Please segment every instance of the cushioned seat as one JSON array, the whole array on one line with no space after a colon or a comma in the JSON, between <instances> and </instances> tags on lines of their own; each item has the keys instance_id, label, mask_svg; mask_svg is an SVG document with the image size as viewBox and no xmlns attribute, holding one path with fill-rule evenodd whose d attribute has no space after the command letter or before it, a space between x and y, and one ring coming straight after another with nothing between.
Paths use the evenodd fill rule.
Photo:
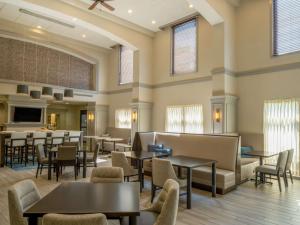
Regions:
<instances>
[{"instance_id":1,"label":"cushioned seat","mask_svg":"<svg viewBox=\"0 0 300 225\"><path fill-rule=\"evenodd\" d=\"M241 181L243 182L248 180L254 177L255 173L254 172L256 167L259 166L259 160L256 158L241 158Z\"/></svg>"},{"instance_id":2,"label":"cushioned seat","mask_svg":"<svg viewBox=\"0 0 300 225\"><path fill-rule=\"evenodd\" d=\"M262 173L264 173L276 175L277 173L276 167L275 167L271 165L264 165L256 167L256 171L258 171Z\"/></svg>"},{"instance_id":3,"label":"cushioned seat","mask_svg":"<svg viewBox=\"0 0 300 225\"><path fill-rule=\"evenodd\" d=\"M245 165L253 163L258 163L259 162L257 158L241 158L241 165Z\"/></svg>"},{"instance_id":4,"label":"cushioned seat","mask_svg":"<svg viewBox=\"0 0 300 225\"><path fill-rule=\"evenodd\" d=\"M219 169L217 167L216 172L216 184L217 188L226 189L230 187L235 185L235 175L234 171ZM205 167L200 167L193 169L193 182L204 184L210 186L211 186L211 167L207 167L203 166Z\"/></svg>"}]
</instances>

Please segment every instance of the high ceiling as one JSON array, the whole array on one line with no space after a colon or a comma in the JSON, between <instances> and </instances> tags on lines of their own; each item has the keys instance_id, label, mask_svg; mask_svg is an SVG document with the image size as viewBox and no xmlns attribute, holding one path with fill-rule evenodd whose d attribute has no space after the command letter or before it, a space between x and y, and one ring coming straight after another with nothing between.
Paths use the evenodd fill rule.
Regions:
<instances>
[{"instance_id":1,"label":"high ceiling","mask_svg":"<svg viewBox=\"0 0 300 225\"><path fill-rule=\"evenodd\" d=\"M115 11L112 12L104 8L99 4L95 10L102 10L106 12L110 13L120 18L143 27L152 31L158 31L160 26L165 25L169 23L196 12L194 8L190 6L186 0L115 0L107 2L115 8ZM93 3L93 0L80 0L88 5L87 7ZM152 22L155 21L155 23Z\"/></svg>"},{"instance_id":2,"label":"high ceiling","mask_svg":"<svg viewBox=\"0 0 300 225\"><path fill-rule=\"evenodd\" d=\"M76 21L70 20L72 21L66 21L56 20L59 22L65 23L65 25L50 20L55 18L46 15L41 13L28 10L22 10L19 6L4 3L0 3L0 19L3 19L22 24L31 27L38 32L38 30L43 31L43 30L77 40L91 44L101 47L108 48L116 44L117 43L108 38L100 34L84 28L77 25ZM48 18L38 18L39 14Z\"/></svg>"}]
</instances>

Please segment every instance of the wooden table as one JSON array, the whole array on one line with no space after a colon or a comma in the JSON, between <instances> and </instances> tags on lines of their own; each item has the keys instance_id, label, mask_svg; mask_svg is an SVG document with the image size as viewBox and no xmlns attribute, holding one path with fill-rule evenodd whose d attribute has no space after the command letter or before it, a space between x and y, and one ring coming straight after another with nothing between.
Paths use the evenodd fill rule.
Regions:
<instances>
[{"instance_id":1,"label":"wooden table","mask_svg":"<svg viewBox=\"0 0 300 225\"><path fill-rule=\"evenodd\" d=\"M260 165L263 165L263 160L264 158L268 158L278 155L278 153L273 153L257 150L253 150L248 152L243 153L243 154L248 156L255 157L259 158Z\"/></svg>"},{"instance_id":2,"label":"wooden table","mask_svg":"<svg viewBox=\"0 0 300 225\"><path fill-rule=\"evenodd\" d=\"M53 147L52 149L48 151L48 180L51 180L52 178L52 167L51 169L52 164L52 160L54 153L57 153L58 149L57 147ZM86 178L86 170L87 168L86 163L87 165L86 161L86 157L87 159L86 154L87 150L81 149L76 151L78 152L76 153L83 153L83 178Z\"/></svg>"},{"instance_id":3,"label":"wooden table","mask_svg":"<svg viewBox=\"0 0 300 225\"><path fill-rule=\"evenodd\" d=\"M150 152L142 151L138 152L134 151L129 151L131 152L126 152L124 153L128 159L129 157L137 162L139 179L140 183L140 191L141 193L144 186L143 171L143 161L149 159L151 159L157 157L166 157L170 155L167 153Z\"/></svg>"},{"instance_id":4,"label":"wooden table","mask_svg":"<svg viewBox=\"0 0 300 225\"><path fill-rule=\"evenodd\" d=\"M113 151L117 150L116 149L116 142L120 142L124 140L125 139L119 138L113 138L107 137L109 138L105 138L104 141L105 142L113 142Z\"/></svg>"},{"instance_id":5,"label":"wooden table","mask_svg":"<svg viewBox=\"0 0 300 225\"><path fill-rule=\"evenodd\" d=\"M81 214L102 213L111 218L125 217L128 216L130 225L135 225L137 219L136 217L140 215L139 204L139 184L134 182L128 183L106 183L98 184L79 182L66 182L68 183L63 183L23 213L23 216L28 218L28 225L37 225L38 218L48 213L71 214Z\"/></svg>"},{"instance_id":6,"label":"wooden table","mask_svg":"<svg viewBox=\"0 0 300 225\"><path fill-rule=\"evenodd\" d=\"M192 185L192 169L195 168L203 166L211 165L212 169L211 185L212 187L212 197L216 197L216 165L217 161L215 160L200 158L191 157L182 155L178 155L176 156L172 156L168 157L168 160L170 160L172 164L172 165L176 166L180 168L186 168L187 170L187 208L191 210L191 205Z\"/></svg>"}]
</instances>

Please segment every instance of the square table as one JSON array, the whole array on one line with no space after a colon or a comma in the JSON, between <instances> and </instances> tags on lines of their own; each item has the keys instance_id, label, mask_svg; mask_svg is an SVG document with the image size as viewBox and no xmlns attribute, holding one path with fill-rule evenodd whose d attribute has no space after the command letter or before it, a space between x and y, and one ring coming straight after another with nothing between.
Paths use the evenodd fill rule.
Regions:
<instances>
[{"instance_id":1,"label":"square table","mask_svg":"<svg viewBox=\"0 0 300 225\"><path fill-rule=\"evenodd\" d=\"M124 153L127 158L130 158L137 161L138 167L138 172L140 184L140 191L141 193L144 186L143 171L142 173L143 167L143 161L149 159L151 159L157 157L165 157L169 156L169 153L154 152L138 151L140 152L134 151L130 151L132 152L126 152Z\"/></svg>"},{"instance_id":2,"label":"square table","mask_svg":"<svg viewBox=\"0 0 300 225\"><path fill-rule=\"evenodd\" d=\"M137 219L136 217L140 215L139 202L140 199L139 194L139 184L134 182L130 183L107 183L97 184L85 182L68 182L63 183L23 213L23 216L28 218L28 225L37 225L38 218L48 213L71 214L83 214L102 213L111 218L115 218L129 216L129 221L130 225L135 225Z\"/></svg>"},{"instance_id":3,"label":"square table","mask_svg":"<svg viewBox=\"0 0 300 225\"><path fill-rule=\"evenodd\" d=\"M200 158L192 157L181 155L175 155L177 156L172 156L168 157L168 158L173 166L176 166L180 168L186 168L187 170L187 208L191 210L191 201L192 181L192 169L195 168L203 166L211 165L212 169L212 175L211 179L212 185L211 183L212 189L212 196L215 197L216 195L216 165L217 161L216 160Z\"/></svg>"}]
</instances>

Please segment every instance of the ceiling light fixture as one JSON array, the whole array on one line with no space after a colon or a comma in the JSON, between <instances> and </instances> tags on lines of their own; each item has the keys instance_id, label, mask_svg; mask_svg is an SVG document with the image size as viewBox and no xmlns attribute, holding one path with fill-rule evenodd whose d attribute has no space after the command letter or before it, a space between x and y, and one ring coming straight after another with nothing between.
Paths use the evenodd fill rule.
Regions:
<instances>
[{"instance_id":1,"label":"ceiling light fixture","mask_svg":"<svg viewBox=\"0 0 300 225\"><path fill-rule=\"evenodd\" d=\"M132 9L128 9L128 13L130 14L134 11Z\"/></svg>"},{"instance_id":2,"label":"ceiling light fixture","mask_svg":"<svg viewBox=\"0 0 300 225\"><path fill-rule=\"evenodd\" d=\"M156 24L156 21L154 20L152 20L152 24Z\"/></svg>"},{"instance_id":3,"label":"ceiling light fixture","mask_svg":"<svg viewBox=\"0 0 300 225\"><path fill-rule=\"evenodd\" d=\"M77 18L75 17L72 18L73 21L77 21Z\"/></svg>"},{"instance_id":4,"label":"ceiling light fixture","mask_svg":"<svg viewBox=\"0 0 300 225\"><path fill-rule=\"evenodd\" d=\"M193 8L194 6L195 5L191 4L190 3L189 8Z\"/></svg>"},{"instance_id":5,"label":"ceiling light fixture","mask_svg":"<svg viewBox=\"0 0 300 225\"><path fill-rule=\"evenodd\" d=\"M42 29L42 26L38 25L37 27L38 29Z\"/></svg>"},{"instance_id":6,"label":"ceiling light fixture","mask_svg":"<svg viewBox=\"0 0 300 225\"><path fill-rule=\"evenodd\" d=\"M86 35L84 34L82 34L82 38L86 38Z\"/></svg>"}]
</instances>

